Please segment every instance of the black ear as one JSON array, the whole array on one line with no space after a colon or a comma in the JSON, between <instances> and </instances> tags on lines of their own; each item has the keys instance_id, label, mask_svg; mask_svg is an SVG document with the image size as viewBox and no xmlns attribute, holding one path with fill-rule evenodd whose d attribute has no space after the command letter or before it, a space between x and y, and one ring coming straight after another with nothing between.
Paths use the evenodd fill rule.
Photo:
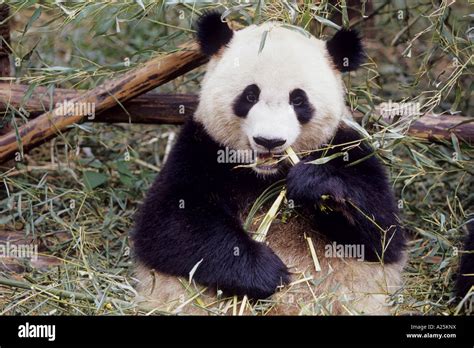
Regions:
<instances>
[{"instance_id":1,"label":"black ear","mask_svg":"<svg viewBox=\"0 0 474 348\"><path fill-rule=\"evenodd\" d=\"M339 71L344 72L356 70L362 63L364 59L364 53L362 43L358 33L356 30L341 29L329 40L325 43L334 63Z\"/></svg>"},{"instance_id":2,"label":"black ear","mask_svg":"<svg viewBox=\"0 0 474 348\"><path fill-rule=\"evenodd\" d=\"M214 11L210 11L203 14L199 19L197 23L197 40L203 53L209 56L211 56L218 52L220 48L230 42L233 36L233 31L227 24L221 20L221 13Z\"/></svg>"}]
</instances>

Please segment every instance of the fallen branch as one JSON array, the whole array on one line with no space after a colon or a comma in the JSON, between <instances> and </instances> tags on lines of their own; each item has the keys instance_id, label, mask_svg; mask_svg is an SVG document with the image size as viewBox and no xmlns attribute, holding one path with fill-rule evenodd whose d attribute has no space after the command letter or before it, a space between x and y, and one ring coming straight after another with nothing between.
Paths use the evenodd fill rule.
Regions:
<instances>
[{"instance_id":1,"label":"fallen branch","mask_svg":"<svg viewBox=\"0 0 474 348\"><path fill-rule=\"evenodd\" d=\"M115 106L97 115L91 122L120 123L165 124L182 124L186 118L191 117L197 108L198 96L191 94L167 94L147 93L126 102L121 106ZM55 105L66 100L80 98L85 92L68 89L55 89L52 96L45 87L37 87L29 99L22 104L22 99L29 86L0 83L0 115L10 106L19 109L20 107L29 112L32 118L45 111L49 110L49 105ZM439 116L432 114L427 114L412 124L407 134L431 141L449 140L453 132L459 138L474 145L474 118L457 115L451 116L447 115ZM360 122L363 116L357 110L354 114L354 118ZM390 119L384 118L387 123L391 123Z\"/></svg>"},{"instance_id":2,"label":"fallen branch","mask_svg":"<svg viewBox=\"0 0 474 348\"><path fill-rule=\"evenodd\" d=\"M445 115L440 116L429 114L422 117L411 125L408 132L411 136L435 142L442 140L450 140L453 133L460 139L470 144L474 144L474 118L470 117L451 115L453 116Z\"/></svg>"},{"instance_id":3,"label":"fallen branch","mask_svg":"<svg viewBox=\"0 0 474 348\"><path fill-rule=\"evenodd\" d=\"M125 123L164 124L182 124L186 118L194 114L198 100L198 96L191 94L165 94L149 93L138 96L131 100L124 102L122 106L118 105L102 112L86 122ZM43 113L49 111L50 105L54 106L65 101L78 98L84 94L84 91L69 89L62 89L56 88L51 94L47 87L37 86L33 93L27 100L23 102L23 97L28 90L28 86L5 83L0 83L0 117L9 108L14 108L29 118L34 118Z\"/></svg>"},{"instance_id":4,"label":"fallen branch","mask_svg":"<svg viewBox=\"0 0 474 348\"><path fill-rule=\"evenodd\" d=\"M185 46L182 50L165 56L152 59L140 66L111 81L105 83L69 101L78 104L82 103L94 105L96 115L119 104L146 92L171 80L205 63L207 58L200 53L195 44ZM18 150L22 156L25 151L34 147L69 129L71 125L85 121L84 115L73 114L65 116L52 109L20 127L17 132L12 131L0 138L0 163L12 158Z\"/></svg>"}]
</instances>

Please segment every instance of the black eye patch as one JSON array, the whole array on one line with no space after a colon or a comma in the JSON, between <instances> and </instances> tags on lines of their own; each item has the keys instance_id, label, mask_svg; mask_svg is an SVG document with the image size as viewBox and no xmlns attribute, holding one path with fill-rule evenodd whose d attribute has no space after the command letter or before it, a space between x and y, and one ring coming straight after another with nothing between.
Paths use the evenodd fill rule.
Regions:
<instances>
[{"instance_id":1,"label":"black eye patch","mask_svg":"<svg viewBox=\"0 0 474 348\"><path fill-rule=\"evenodd\" d=\"M312 117L315 110L309 101L307 95L304 90L298 88L292 91L289 96L289 102L293 107L297 116L299 122L302 124L308 123Z\"/></svg>"},{"instance_id":2,"label":"black eye patch","mask_svg":"<svg viewBox=\"0 0 474 348\"><path fill-rule=\"evenodd\" d=\"M233 110L235 114L239 117L245 118L252 107L258 102L260 93L260 89L255 83L246 87L242 92L235 100L233 104Z\"/></svg>"}]
</instances>

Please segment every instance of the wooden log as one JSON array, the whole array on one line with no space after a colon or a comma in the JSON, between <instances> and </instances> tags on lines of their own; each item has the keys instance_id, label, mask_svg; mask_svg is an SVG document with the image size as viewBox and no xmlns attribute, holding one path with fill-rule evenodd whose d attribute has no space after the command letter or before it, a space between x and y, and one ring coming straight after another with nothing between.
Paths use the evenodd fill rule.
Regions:
<instances>
[{"instance_id":1,"label":"wooden log","mask_svg":"<svg viewBox=\"0 0 474 348\"><path fill-rule=\"evenodd\" d=\"M114 123L128 123L151 124L182 124L186 118L192 117L196 109L198 102L198 96L191 94L160 94L153 93L140 96L124 104L123 108L119 106L114 107L97 116L95 122ZM124 108L127 110L125 113Z\"/></svg>"},{"instance_id":2,"label":"wooden log","mask_svg":"<svg viewBox=\"0 0 474 348\"><path fill-rule=\"evenodd\" d=\"M193 115L197 105L198 97L192 94L165 94L149 93L138 96L131 100L124 102L122 106L118 105L99 114L89 122L119 123L169 124L181 124L185 118ZM10 106L18 110L21 106L24 114L26 111L30 118L36 118L38 114L43 113L49 110L50 105L54 106L59 103L77 98L85 93L84 91L68 89L60 89L56 88L51 95L47 88L39 86L35 88L34 92L29 99L22 104L22 100L29 86L4 83L0 83L0 114L6 110Z\"/></svg>"},{"instance_id":3,"label":"wooden log","mask_svg":"<svg viewBox=\"0 0 474 348\"><path fill-rule=\"evenodd\" d=\"M27 100L23 101L23 99L29 87L28 85L19 85L12 82L0 82L0 112L4 112L9 105L17 109L23 107L26 111L37 114L49 111L50 104L55 105L66 100L70 100L82 96L86 91L59 88L55 88L51 96L48 88L41 86L36 87L32 95Z\"/></svg>"},{"instance_id":4,"label":"wooden log","mask_svg":"<svg viewBox=\"0 0 474 348\"><path fill-rule=\"evenodd\" d=\"M451 134L455 134L459 139L468 143L474 144L474 118L457 115L444 115L426 114L411 124L407 132L410 136L433 142L438 142L451 139ZM356 112L353 115L355 120L360 123L363 117L362 113ZM393 120L387 117L382 117L382 120L388 124L392 124Z\"/></svg>"},{"instance_id":5,"label":"wooden log","mask_svg":"<svg viewBox=\"0 0 474 348\"><path fill-rule=\"evenodd\" d=\"M425 115L411 125L408 132L411 136L416 137L434 142L451 139L451 134L455 134L460 139L470 144L474 144L474 118L454 115L451 116L447 115L438 116L432 115Z\"/></svg>"},{"instance_id":6,"label":"wooden log","mask_svg":"<svg viewBox=\"0 0 474 348\"><path fill-rule=\"evenodd\" d=\"M165 124L182 124L187 117L192 116L197 106L199 96L191 94L167 94L147 93L126 102L121 106L116 106L96 116L91 122L120 123ZM412 124L408 132L410 135L431 141L449 140L452 133L467 142L474 144L474 118L456 115L452 116L445 115L441 116L427 114ZM31 97L25 103L21 104L23 96L27 90L28 86L0 83L0 113L10 105L18 109L21 106L30 113L32 117L48 109L50 104L55 105L64 101L80 97L85 92L68 89L55 89L52 96L48 95L48 90L44 87L37 87ZM359 123L364 115L356 111L353 116ZM384 118L385 122L391 123L390 119Z\"/></svg>"},{"instance_id":7,"label":"wooden log","mask_svg":"<svg viewBox=\"0 0 474 348\"><path fill-rule=\"evenodd\" d=\"M118 104L133 98L165 83L205 63L208 59L201 54L196 44L191 44L183 47L180 51L161 57L155 58L113 80L107 82L69 101L76 105L94 105L96 115ZM71 114L64 115L62 111L56 109L45 113L18 128L19 140L15 132L10 132L0 138L0 163L12 158L17 152L22 156L23 152L36 146L69 129L72 124L82 122L88 118L76 111Z\"/></svg>"}]
</instances>

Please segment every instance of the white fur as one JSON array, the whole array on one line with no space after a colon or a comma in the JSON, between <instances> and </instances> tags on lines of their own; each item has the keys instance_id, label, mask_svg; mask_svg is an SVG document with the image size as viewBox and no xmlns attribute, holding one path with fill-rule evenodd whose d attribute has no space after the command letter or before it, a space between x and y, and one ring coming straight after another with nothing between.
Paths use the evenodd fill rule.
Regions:
<instances>
[{"instance_id":1,"label":"white fur","mask_svg":"<svg viewBox=\"0 0 474 348\"><path fill-rule=\"evenodd\" d=\"M229 44L210 60L207 71L202 83L199 105L194 117L203 124L210 135L220 144L236 149L249 149L258 150L252 140L252 136L262 136L270 138L280 138L288 140L283 147L292 146L296 151L312 150L329 140L346 111L343 84L339 73L333 67L324 42L313 37L308 37L301 33L284 27L279 23L270 22L257 26L251 26L236 32ZM314 116L308 124L300 125L292 108L289 104L289 93L296 88L304 90L315 109ZM249 85L256 83L260 89L259 102L253 107L246 118L239 118L233 112L232 105L237 96ZM263 49L259 52L264 34L266 33Z\"/></svg>"},{"instance_id":2,"label":"white fur","mask_svg":"<svg viewBox=\"0 0 474 348\"><path fill-rule=\"evenodd\" d=\"M300 133L300 124L293 109L287 101L282 103L275 103L267 102L261 100L251 110L243 122L242 128L254 150L259 151L265 151L265 148L255 143L253 137L261 137L271 139L276 138L286 140L285 144L278 148L274 149L274 152L282 152L288 146L292 145L296 140Z\"/></svg>"}]
</instances>

